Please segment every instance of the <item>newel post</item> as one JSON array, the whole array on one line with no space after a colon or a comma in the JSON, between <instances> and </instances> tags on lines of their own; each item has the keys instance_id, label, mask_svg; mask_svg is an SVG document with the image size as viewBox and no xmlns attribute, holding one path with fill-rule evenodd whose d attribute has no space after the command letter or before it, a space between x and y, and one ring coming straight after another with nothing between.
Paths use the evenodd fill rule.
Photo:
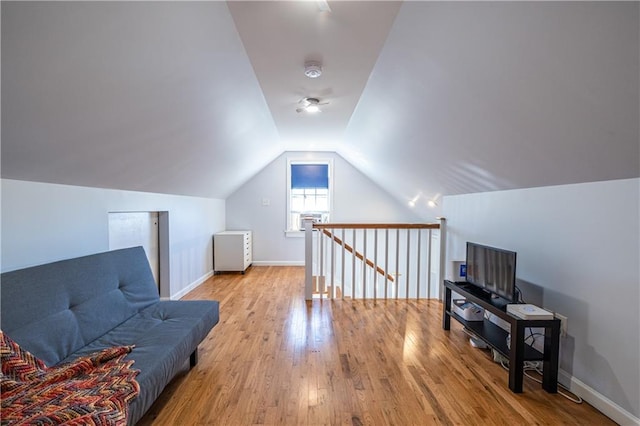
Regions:
<instances>
[{"instance_id":1,"label":"newel post","mask_svg":"<svg viewBox=\"0 0 640 426\"><path fill-rule=\"evenodd\" d=\"M305 242L305 300L312 300L313 290L313 233L312 235L313 227L313 220L305 218L304 220Z\"/></svg>"},{"instance_id":2,"label":"newel post","mask_svg":"<svg viewBox=\"0 0 640 426\"><path fill-rule=\"evenodd\" d=\"M446 232L446 218L442 217L439 217L440 223L440 251L439 280L440 286L438 298L442 301L444 292L444 278L446 275L446 245L447 247L446 240L447 239Z\"/></svg>"}]
</instances>

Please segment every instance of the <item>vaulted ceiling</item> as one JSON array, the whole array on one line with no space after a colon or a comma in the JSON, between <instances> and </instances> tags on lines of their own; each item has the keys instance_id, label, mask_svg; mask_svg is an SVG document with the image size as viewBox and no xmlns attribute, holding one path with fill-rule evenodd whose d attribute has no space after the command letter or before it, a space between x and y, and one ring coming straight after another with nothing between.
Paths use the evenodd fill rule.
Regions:
<instances>
[{"instance_id":1,"label":"vaulted ceiling","mask_svg":"<svg viewBox=\"0 0 640 426\"><path fill-rule=\"evenodd\" d=\"M442 195L636 177L640 176L639 6L637 2L407 2L392 1L120 2L2 2L2 178L219 198L225 198L284 151L335 151L402 202L414 199L420 207ZM304 97L315 97L326 103L318 114L295 112ZM321 61L324 74L313 80L303 75L306 60Z\"/></svg>"}]
</instances>

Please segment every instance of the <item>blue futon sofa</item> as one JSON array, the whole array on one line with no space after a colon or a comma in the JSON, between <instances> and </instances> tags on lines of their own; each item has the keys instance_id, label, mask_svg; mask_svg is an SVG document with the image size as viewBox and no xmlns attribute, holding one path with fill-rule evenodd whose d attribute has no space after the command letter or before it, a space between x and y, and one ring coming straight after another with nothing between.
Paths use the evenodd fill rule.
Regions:
<instances>
[{"instance_id":1,"label":"blue futon sofa","mask_svg":"<svg viewBox=\"0 0 640 426\"><path fill-rule=\"evenodd\" d=\"M1 328L10 338L50 366L70 361L76 358L113 346L136 345L126 359L134 359L133 368L140 370L137 380L141 391L129 406L128 425L134 424L142 417L169 382L189 358L192 368L197 361L197 346L219 321L219 303L215 301L161 301L143 247L136 247L108 252L2 273L0 282L1 310Z\"/></svg>"}]
</instances>

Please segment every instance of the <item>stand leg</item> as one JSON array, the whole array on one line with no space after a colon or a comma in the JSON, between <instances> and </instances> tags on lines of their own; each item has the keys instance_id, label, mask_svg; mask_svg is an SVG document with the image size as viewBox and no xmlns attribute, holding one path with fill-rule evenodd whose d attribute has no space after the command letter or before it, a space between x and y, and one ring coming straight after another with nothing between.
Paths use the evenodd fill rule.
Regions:
<instances>
[{"instance_id":1,"label":"stand leg","mask_svg":"<svg viewBox=\"0 0 640 426\"><path fill-rule=\"evenodd\" d=\"M525 327L521 325L519 321L518 321L511 325L511 329L509 359L509 388L515 393L522 393L523 389L523 377L524 355L524 334Z\"/></svg>"},{"instance_id":2,"label":"stand leg","mask_svg":"<svg viewBox=\"0 0 640 426\"><path fill-rule=\"evenodd\" d=\"M559 337L560 331L559 320L558 323L550 327L545 327L544 353L543 370L543 381L542 386L548 393L557 393L557 386L559 347Z\"/></svg>"},{"instance_id":3,"label":"stand leg","mask_svg":"<svg viewBox=\"0 0 640 426\"><path fill-rule=\"evenodd\" d=\"M445 298L443 306L443 329L446 330L450 330L450 316L447 312L448 309L450 309L452 296L452 292L450 288L446 287L445 288Z\"/></svg>"},{"instance_id":4,"label":"stand leg","mask_svg":"<svg viewBox=\"0 0 640 426\"><path fill-rule=\"evenodd\" d=\"M196 348L190 356L190 368L192 368L196 366L198 361L198 349Z\"/></svg>"}]
</instances>

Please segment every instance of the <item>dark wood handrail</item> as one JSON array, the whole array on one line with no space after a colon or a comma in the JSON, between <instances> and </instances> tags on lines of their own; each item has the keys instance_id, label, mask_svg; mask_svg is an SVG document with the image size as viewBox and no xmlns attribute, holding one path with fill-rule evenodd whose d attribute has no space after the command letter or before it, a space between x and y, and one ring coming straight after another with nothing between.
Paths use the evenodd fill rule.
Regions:
<instances>
[{"instance_id":1,"label":"dark wood handrail","mask_svg":"<svg viewBox=\"0 0 640 426\"><path fill-rule=\"evenodd\" d=\"M377 266L369 259L365 259L363 254L357 251L354 252L354 249L350 245L345 243L344 248L351 253L354 253L357 258L361 260L365 261L368 266L374 268L380 274L384 276L393 283L396 279L391 275L387 273L381 268ZM321 231L330 238L331 238L339 245L343 246L343 241L338 237L334 235L329 231L326 228Z\"/></svg>"},{"instance_id":2,"label":"dark wood handrail","mask_svg":"<svg viewBox=\"0 0 640 426\"><path fill-rule=\"evenodd\" d=\"M341 223L314 223L312 228L321 229L440 229L440 223L409 224L403 223L375 223L367 224L359 223L355 224Z\"/></svg>"}]
</instances>

